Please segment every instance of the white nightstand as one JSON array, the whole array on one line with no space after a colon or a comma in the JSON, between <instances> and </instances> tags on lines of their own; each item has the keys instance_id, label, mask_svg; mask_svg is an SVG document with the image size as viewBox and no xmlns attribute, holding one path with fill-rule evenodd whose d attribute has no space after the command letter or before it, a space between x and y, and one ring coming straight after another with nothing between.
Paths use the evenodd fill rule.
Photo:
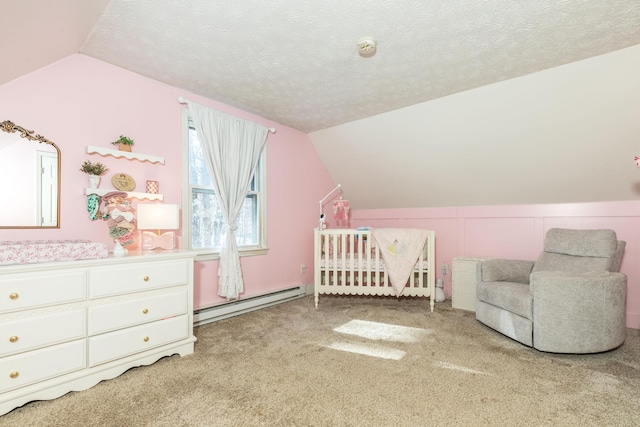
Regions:
<instances>
[{"instance_id":1,"label":"white nightstand","mask_svg":"<svg viewBox=\"0 0 640 427\"><path fill-rule=\"evenodd\" d=\"M485 259L468 257L457 257L452 259L452 307L475 312L476 300L476 285L481 277L481 264Z\"/></svg>"}]
</instances>

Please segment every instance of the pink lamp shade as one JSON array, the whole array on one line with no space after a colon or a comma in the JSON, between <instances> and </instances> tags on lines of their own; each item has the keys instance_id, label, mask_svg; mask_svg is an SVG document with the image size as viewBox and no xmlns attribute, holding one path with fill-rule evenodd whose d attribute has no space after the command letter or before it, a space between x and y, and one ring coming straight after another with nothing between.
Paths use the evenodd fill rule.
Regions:
<instances>
[{"instance_id":1,"label":"pink lamp shade","mask_svg":"<svg viewBox=\"0 0 640 427\"><path fill-rule=\"evenodd\" d=\"M175 233L172 231L161 233L160 230L174 230L179 228L179 206L176 204L138 204L137 208L138 212L137 217L137 226L139 230L157 230L157 233L146 231L142 231L142 250L152 250L157 248L164 249L175 249Z\"/></svg>"}]
</instances>

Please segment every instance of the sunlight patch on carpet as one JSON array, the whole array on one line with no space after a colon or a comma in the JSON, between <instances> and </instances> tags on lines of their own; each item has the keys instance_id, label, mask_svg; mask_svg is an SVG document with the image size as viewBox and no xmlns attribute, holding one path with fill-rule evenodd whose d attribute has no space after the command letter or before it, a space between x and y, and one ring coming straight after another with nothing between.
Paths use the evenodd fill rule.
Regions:
<instances>
[{"instance_id":1,"label":"sunlight patch on carpet","mask_svg":"<svg viewBox=\"0 0 640 427\"><path fill-rule=\"evenodd\" d=\"M406 354L406 352L399 350L382 346L364 345L345 342L335 342L324 347L336 350L359 354L386 359L399 360L403 358Z\"/></svg>"},{"instance_id":2,"label":"sunlight patch on carpet","mask_svg":"<svg viewBox=\"0 0 640 427\"><path fill-rule=\"evenodd\" d=\"M440 362L435 362L434 365L445 369L456 370L461 371L466 373L470 373L488 375L487 373L469 368L464 367L446 362Z\"/></svg>"},{"instance_id":3,"label":"sunlight patch on carpet","mask_svg":"<svg viewBox=\"0 0 640 427\"><path fill-rule=\"evenodd\" d=\"M402 326L383 323L359 320L352 320L334 329L334 331L345 334L359 336L367 339L400 342L408 343L417 342L423 337L432 332L426 329Z\"/></svg>"}]
</instances>

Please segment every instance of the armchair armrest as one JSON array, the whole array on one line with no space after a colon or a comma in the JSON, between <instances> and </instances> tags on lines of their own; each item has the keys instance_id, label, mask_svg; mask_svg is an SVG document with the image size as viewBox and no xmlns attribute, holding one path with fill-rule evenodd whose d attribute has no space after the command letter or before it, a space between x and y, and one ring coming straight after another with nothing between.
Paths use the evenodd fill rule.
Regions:
<instances>
[{"instance_id":1,"label":"armchair armrest","mask_svg":"<svg viewBox=\"0 0 640 427\"><path fill-rule=\"evenodd\" d=\"M540 271L531 274L530 292L533 297L534 348L544 351L571 353L590 353L604 351L614 348L623 343L625 338L627 278L624 274L604 271L600 272L574 273L554 271Z\"/></svg>"},{"instance_id":2,"label":"armchair armrest","mask_svg":"<svg viewBox=\"0 0 640 427\"><path fill-rule=\"evenodd\" d=\"M482 261L482 268L481 281L486 282L502 281L529 284L529 279L534 263L533 261L519 260L493 259Z\"/></svg>"},{"instance_id":3,"label":"armchair armrest","mask_svg":"<svg viewBox=\"0 0 640 427\"><path fill-rule=\"evenodd\" d=\"M606 271L588 272L581 273L557 271L539 271L533 272L530 276L530 292L536 298L540 297L544 298L550 295L556 295L556 300L566 295L569 296L571 301L578 299L591 299L598 297L605 296L612 292L619 292L626 289L626 275L619 273Z\"/></svg>"}]
</instances>

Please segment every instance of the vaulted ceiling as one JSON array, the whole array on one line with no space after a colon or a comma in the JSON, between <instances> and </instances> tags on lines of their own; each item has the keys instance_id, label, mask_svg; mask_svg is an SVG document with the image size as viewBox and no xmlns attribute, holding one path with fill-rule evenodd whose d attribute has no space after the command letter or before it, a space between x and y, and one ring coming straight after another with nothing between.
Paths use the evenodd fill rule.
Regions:
<instances>
[{"instance_id":1,"label":"vaulted ceiling","mask_svg":"<svg viewBox=\"0 0 640 427\"><path fill-rule=\"evenodd\" d=\"M627 47L640 43L640 3L636 0L541 0L533 1L485 0L481 1L453 0L414 1L406 0L347 1L251 0L225 1L198 0L184 1L124 0L1 0L0 43L4 58L0 73L0 85L73 53L82 53L168 84L211 98L306 132L318 130ZM378 42L376 55L361 58L356 48L357 40L366 36Z\"/></svg>"}]
</instances>

